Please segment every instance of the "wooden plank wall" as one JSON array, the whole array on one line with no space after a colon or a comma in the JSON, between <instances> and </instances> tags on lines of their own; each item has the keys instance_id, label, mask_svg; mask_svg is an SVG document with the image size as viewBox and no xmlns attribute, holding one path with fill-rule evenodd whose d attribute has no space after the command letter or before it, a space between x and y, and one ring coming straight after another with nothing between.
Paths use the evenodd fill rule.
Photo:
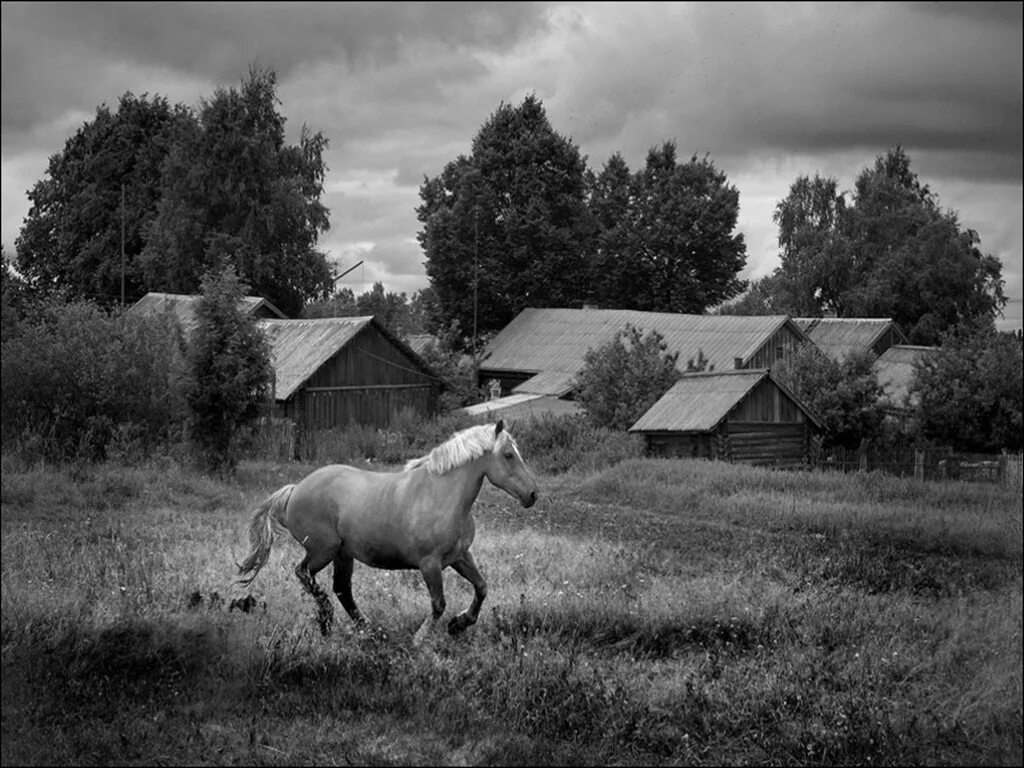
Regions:
<instances>
[{"instance_id":1,"label":"wooden plank wall","mask_svg":"<svg viewBox=\"0 0 1024 768\"><path fill-rule=\"evenodd\" d=\"M757 350L745 367L749 369L768 368L780 361L792 350L802 344L807 343L793 332L788 326L784 325L770 337L768 341Z\"/></svg>"},{"instance_id":2,"label":"wooden plank wall","mask_svg":"<svg viewBox=\"0 0 1024 768\"><path fill-rule=\"evenodd\" d=\"M284 414L297 422L301 429L326 429L354 424L386 426L397 411L409 407L424 418L436 413L440 382L432 378L387 337L371 325L365 328L336 355L321 367L285 405Z\"/></svg>"}]
</instances>

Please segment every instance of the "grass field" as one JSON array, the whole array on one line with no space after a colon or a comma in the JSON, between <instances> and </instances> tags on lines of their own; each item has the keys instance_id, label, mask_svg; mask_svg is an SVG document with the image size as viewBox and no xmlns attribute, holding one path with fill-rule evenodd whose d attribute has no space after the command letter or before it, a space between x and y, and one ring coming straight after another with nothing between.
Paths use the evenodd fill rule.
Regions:
<instances>
[{"instance_id":1,"label":"grass field","mask_svg":"<svg viewBox=\"0 0 1024 768\"><path fill-rule=\"evenodd\" d=\"M356 633L340 609L334 635L325 641L315 628L313 606L291 573L300 551L295 541L279 539L269 564L251 587L255 611L228 610L230 602L249 593L231 582L251 510L265 495L311 469L295 465L243 464L235 480L223 483L168 465L39 468L4 457L2 472L2 764L861 764L1021 764L1022 756L1022 509L1019 491L981 484L925 483L888 477L777 472L706 462L631 460L594 474L540 477L542 500L529 511L487 484L477 503L475 556L491 588L478 624L458 639L439 634L425 650L413 650L410 638L429 608L419 573L375 571L356 564L354 594L373 628ZM445 576L449 613L460 611L471 599L470 587L449 570Z\"/></svg>"}]
</instances>

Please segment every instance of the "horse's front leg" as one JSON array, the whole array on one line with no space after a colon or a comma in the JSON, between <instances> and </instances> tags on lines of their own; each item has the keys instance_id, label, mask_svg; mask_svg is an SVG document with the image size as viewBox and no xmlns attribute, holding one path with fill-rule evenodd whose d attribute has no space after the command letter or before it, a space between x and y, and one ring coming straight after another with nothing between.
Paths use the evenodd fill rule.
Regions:
<instances>
[{"instance_id":1,"label":"horse's front leg","mask_svg":"<svg viewBox=\"0 0 1024 768\"><path fill-rule=\"evenodd\" d=\"M431 600L431 613L416 633L413 640L414 646L420 646L427 635L444 612L445 608L445 600L443 588L442 568L440 558L431 557L423 561L420 565L420 569L427 587Z\"/></svg>"},{"instance_id":2,"label":"horse's front leg","mask_svg":"<svg viewBox=\"0 0 1024 768\"><path fill-rule=\"evenodd\" d=\"M486 582L477 567L471 553L467 550L459 560L452 563L452 568L460 575L471 583L474 589L474 598L468 609L449 620L448 629L449 633L453 635L458 634L477 621L481 606L487 595L487 587Z\"/></svg>"}]
</instances>

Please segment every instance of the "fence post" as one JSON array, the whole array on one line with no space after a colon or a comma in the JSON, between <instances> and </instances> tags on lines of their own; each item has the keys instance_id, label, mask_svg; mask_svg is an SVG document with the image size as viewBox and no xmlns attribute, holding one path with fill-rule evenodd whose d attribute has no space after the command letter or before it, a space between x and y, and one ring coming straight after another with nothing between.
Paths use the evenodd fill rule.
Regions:
<instances>
[{"instance_id":1,"label":"fence post","mask_svg":"<svg viewBox=\"0 0 1024 768\"><path fill-rule=\"evenodd\" d=\"M923 450L915 450L914 463L914 475L916 479L924 480L925 474L925 455Z\"/></svg>"},{"instance_id":2,"label":"fence post","mask_svg":"<svg viewBox=\"0 0 1024 768\"><path fill-rule=\"evenodd\" d=\"M859 468L861 472L866 472L868 468L868 438L862 438L859 450Z\"/></svg>"},{"instance_id":3,"label":"fence post","mask_svg":"<svg viewBox=\"0 0 1024 768\"><path fill-rule=\"evenodd\" d=\"M1002 483L1006 482L1008 461L1007 450L1003 448L998 460L997 479L998 482Z\"/></svg>"}]
</instances>

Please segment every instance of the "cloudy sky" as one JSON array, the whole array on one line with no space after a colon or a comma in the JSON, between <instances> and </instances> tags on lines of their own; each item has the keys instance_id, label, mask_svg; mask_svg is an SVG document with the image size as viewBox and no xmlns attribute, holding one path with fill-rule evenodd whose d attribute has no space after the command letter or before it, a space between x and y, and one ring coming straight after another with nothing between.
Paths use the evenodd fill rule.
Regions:
<instances>
[{"instance_id":1,"label":"cloudy sky","mask_svg":"<svg viewBox=\"0 0 1024 768\"><path fill-rule=\"evenodd\" d=\"M895 143L903 144L918 175L981 239L982 249L1001 258L1009 303L1000 327L1022 327L1022 6L1018 3L755 3L168 3L2 3L2 242L10 252L29 205L24 193L44 175L47 160L102 102L114 107L124 92L157 94L193 106L220 86L236 86L254 60L275 69L292 142L304 122L330 139L325 199L333 222L321 245L342 268L365 261L342 282L358 293L379 279L388 290L412 293L427 283L417 242L418 185L470 148L472 138L501 102L519 104L529 92L540 98L555 130L574 141L596 171L617 150L635 171L650 147L673 139L681 157L708 154L740 191L739 229L746 235L749 256L743 277L761 277L779 264L773 209L799 174L833 175L849 191L858 172Z\"/></svg>"}]
</instances>

